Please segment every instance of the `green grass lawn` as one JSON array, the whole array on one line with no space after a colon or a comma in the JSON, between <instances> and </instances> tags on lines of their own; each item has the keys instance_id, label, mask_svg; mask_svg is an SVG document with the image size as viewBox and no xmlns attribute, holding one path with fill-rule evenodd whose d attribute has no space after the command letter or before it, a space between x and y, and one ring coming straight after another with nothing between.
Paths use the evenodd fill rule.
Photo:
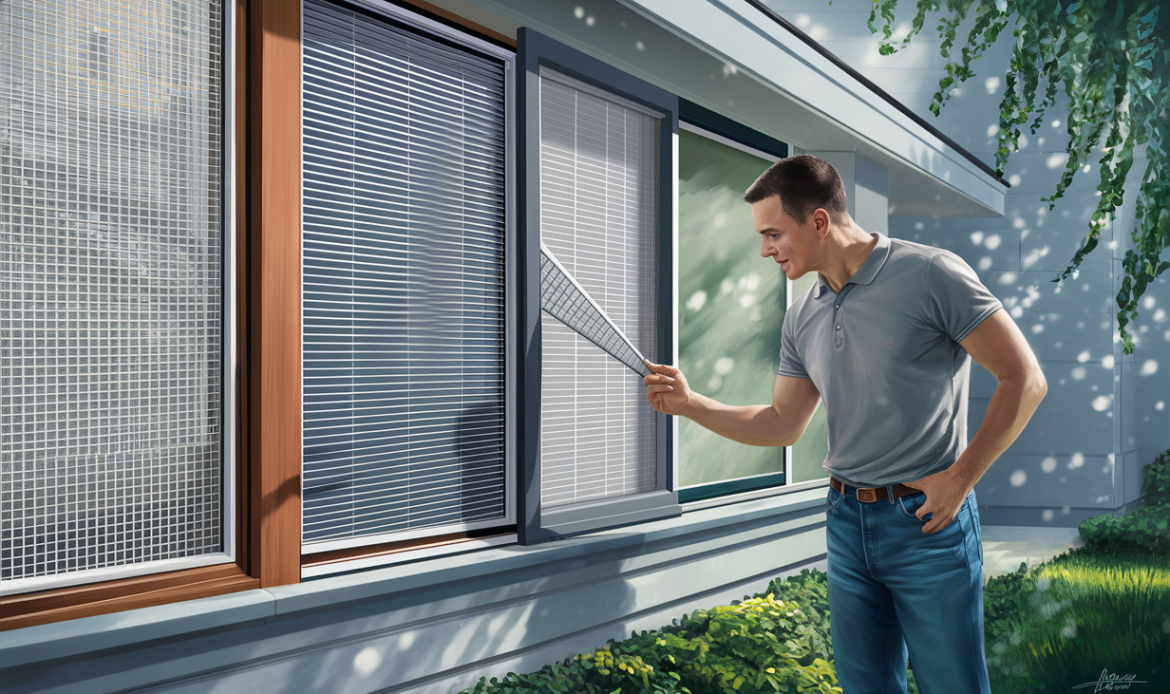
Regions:
<instances>
[{"instance_id":1,"label":"green grass lawn","mask_svg":"<svg viewBox=\"0 0 1170 694\"><path fill-rule=\"evenodd\" d=\"M1129 675L1148 684L1133 684L1129 691L1163 691L1170 682L1170 556L1163 552L1117 551L1085 546L1036 567L993 579L985 586L985 638L992 689L997 694L1070 691L1078 685L1096 681L1104 674Z\"/></svg>"}]
</instances>

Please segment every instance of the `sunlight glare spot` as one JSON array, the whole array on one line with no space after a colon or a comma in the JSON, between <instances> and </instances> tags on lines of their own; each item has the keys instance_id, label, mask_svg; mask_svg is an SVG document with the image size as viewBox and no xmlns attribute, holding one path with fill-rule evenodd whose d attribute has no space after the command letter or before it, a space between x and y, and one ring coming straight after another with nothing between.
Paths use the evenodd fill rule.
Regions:
<instances>
[{"instance_id":1,"label":"sunlight glare spot","mask_svg":"<svg viewBox=\"0 0 1170 694\"><path fill-rule=\"evenodd\" d=\"M685 305L690 311L697 311L704 307L707 300L707 296L706 291L698 290L688 299Z\"/></svg>"},{"instance_id":2,"label":"sunlight glare spot","mask_svg":"<svg viewBox=\"0 0 1170 694\"><path fill-rule=\"evenodd\" d=\"M1158 369L1158 365L1157 361L1153 359L1149 359L1143 363L1140 372L1141 376L1149 376L1155 374Z\"/></svg>"},{"instance_id":3,"label":"sunlight glare spot","mask_svg":"<svg viewBox=\"0 0 1170 694\"><path fill-rule=\"evenodd\" d=\"M371 646L363 649L354 657L353 665L355 670L364 677L374 672L380 665L382 661L382 657L376 648Z\"/></svg>"},{"instance_id":4,"label":"sunlight glare spot","mask_svg":"<svg viewBox=\"0 0 1170 694\"><path fill-rule=\"evenodd\" d=\"M999 76L992 76L984 80L984 86L987 94L995 94L998 90L1001 84Z\"/></svg>"},{"instance_id":5,"label":"sunlight glare spot","mask_svg":"<svg viewBox=\"0 0 1170 694\"><path fill-rule=\"evenodd\" d=\"M582 19L584 16L584 8L580 6L574 7L574 16L578 19Z\"/></svg>"},{"instance_id":6,"label":"sunlight glare spot","mask_svg":"<svg viewBox=\"0 0 1170 694\"><path fill-rule=\"evenodd\" d=\"M1044 522L1051 522L1054 517L1054 512L1050 509L1045 509L1042 514L1042 518Z\"/></svg>"},{"instance_id":7,"label":"sunlight glare spot","mask_svg":"<svg viewBox=\"0 0 1170 694\"><path fill-rule=\"evenodd\" d=\"M971 240L974 245L980 245L983 243L984 235L983 231L975 231L970 236Z\"/></svg>"},{"instance_id":8,"label":"sunlight glare spot","mask_svg":"<svg viewBox=\"0 0 1170 694\"><path fill-rule=\"evenodd\" d=\"M1107 369L1112 369L1114 366L1114 359L1113 355L1107 355L1101 359L1101 365Z\"/></svg>"},{"instance_id":9,"label":"sunlight glare spot","mask_svg":"<svg viewBox=\"0 0 1170 694\"><path fill-rule=\"evenodd\" d=\"M1093 409L1099 412L1103 412L1109 409L1111 398L1111 396L1105 395L1098 395L1092 402Z\"/></svg>"},{"instance_id":10,"label":"sunlight glare spot","mask_svg":"<svg viewBox=\"0 0 1170 694\"><path fill-rule=\"evenodd\" d=\"M987 237L985 242L985 246L990 250L994 250L1000 246L1002 239L998 234L992 234Z\"/></svg>"},{"instance_id":11,"label":"sunlight glare spot","mask_svg":"<svg viewBox=\"0 0 1170 694\"><path fill-rule=\"evenodd\" d=\"M999 126L994 124L988 126L986 133L986 137L992 137L996 135L999 131Z\"/></svg>"},{"instance_id":12,"label":"sunlight glare spot","mask_svg":"<svg viewBox=\"0 0 1170 694\"><path fill-rule=\"evenodd\" d=\"M1153 309L1156 304L1156 300L1155 297L1146 295L1142 300L1142 306L1145 310L1149 310Z\"/></svg>"},{"instance_id":13,"label":"sunlight glare spot","mask_svg":"<svg viewBox=\"0 0 1170 694\"><path fill-rule=\"evenodd\" d=\"M1082 467L1085 461L1084 455L1078 452L1073 454L1070 461L1067 466L1069 470L1076 469Z\"/></svg>"},{"instance_id":14,"label":"sunlight glare spot","mask_svg":"<svg viewBox=\"0 0 1170 694\"><path fill-rule=\"evenodd\" d=\"M1065 153L1057 153L1049 156L1046 163L1049 169L1063 168L1068 160L1068 155Z\"/></svg>"},{"instance_id":15,"label":"sunlight glare spot","mask_svg":"<svg viewBox=\"0 0 1170 694\"><path fill-rule=\"evenodd\" d=\"M978 270L983 271L990 269L993 263L992 259L988 256L984 256L979 260L977 264Z\"/></svg>"},{"instance_id":16,"label":"sunlight glare spot","mask_svg":"<svg viewBox=\"0 0 1170 694\"><path fill-rule=\"evenodd\" d=\"M1041 469L1046 473L1051 473L1055 471L1057 467L1057 462L1056 458L1052 457L1047 457L1042 461L1041 465Z\"/></svg>"},{"instance_id":17,"label":"sunlight glare spot","mask_svg":"<svg viewBox=\"0 0 1170 694\"><path fill-rule=\"evenodd\" d=\"M636 50L641 51L645 50L645 45L641 40L637 40L635 44Z\"/></svg>"},{"instance_id":18,"label":"sunlight glare spot","mask_svg":"<svg viewBox=\"0 0 1170 694\"><path fill-rule=\"evenodd\" d=\"M1078 362L1083 363L1087 362L1091 357L1090 353L1087 349L1078 354L1076 358Z\"/></svg>"},{"instance_id":19,"label":"sunlight glare spot","mask_svg":"<svg viewBox=\"0 0 1170 694\"><path fill-rule=\"evenodd\" d=\"M1017 174L1013 174L1009 177L1008 181L1011 186L1018 186L1021 182L1021 177Z\"/></svg>"},{"instance_id":20,"label":"sunlight glare spot","mask_svg":"<svg viewBox=\"0 0 1170 694\"><path fill-rule=\"evenodd\" d=\"M1072 370L1071 375L1073 379L1079 381L1084 379L1087 375L1087 371L1085 367L1076 367Z\"/></svg>"},{"instance_id":21,"label":"sunlight glare spot","mask_svg":"<svg viewBox=\"0 0 1170 694\"><path fill-rule=\"evenodd\" d=\"M1165 407L1165 402L1163 401L1159 401L1155 403L1154 407L1156 411L1162 411Z\"/></svg>"},{"instance_id":22,"label":"sunlight glare spot","mask_svg":"<svg viewBox=\"0 0 1170 694\"><path fill-rule=\"evenodd\" d=\"M1010 313L1013 319L1020 319L1023 315L1024 311L1023 307L1019 306L1014 306L1016 307L1011 308Z\"/></svg>"},{"instance_id":23,"label":"sunlight glare spot","mask_svg":"<svg viewBox=\"0 0 1170 694\"><path fill-rule=\"evenodd\" d=\"M1037 323L1032 326L1031 331L1034 334L1041 334L1044 330L1044 325Z\"/></svg>"},{"instance_id":24,"label":"sunlight glare spot","mask_svg":"<svg viewBox=\"0 0 1170 694\"><path fill-rule=\"evenodd\" d=\"M714 365L714 371L720 376L727 376L733 369L735 364L734 359L727 357L723 357L716 361Z\"/></svg>"},{"instance_id":25,"label":"sunlight glare spot","mask_svg":"<svg viewBox=\"0 0 1170 694\"><path fill-rule=\"evenodd\" d=\"M1017 470L1011 473L1010 482L1013 487L1018 487L1022 486L1026 483L1027 475L1025 471L1021 470Z\"/></svg>"}]
</instances>

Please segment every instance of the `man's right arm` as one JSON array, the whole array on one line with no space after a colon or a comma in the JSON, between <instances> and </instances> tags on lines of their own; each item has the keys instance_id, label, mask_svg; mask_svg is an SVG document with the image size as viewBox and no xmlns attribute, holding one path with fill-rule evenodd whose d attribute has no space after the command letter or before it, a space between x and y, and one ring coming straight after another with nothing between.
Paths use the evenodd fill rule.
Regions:
<instances>
[{"instance_id":1,"label":"man's right arm","mask_svg":"<svg viewBox=\"0 0 1170 694\"><path fill-rule=\"evenodd\" d=\"M720 435L744 444L762 446L788 446L795 443L808 425L820 400L819 393L810 379L778 375L775 382L772 405L730 406L691 391L683 374L676 367L647 364L653 373L644 378L648 397L654 409L669 415L685 416Z\"/></svg>"}]
</instances>

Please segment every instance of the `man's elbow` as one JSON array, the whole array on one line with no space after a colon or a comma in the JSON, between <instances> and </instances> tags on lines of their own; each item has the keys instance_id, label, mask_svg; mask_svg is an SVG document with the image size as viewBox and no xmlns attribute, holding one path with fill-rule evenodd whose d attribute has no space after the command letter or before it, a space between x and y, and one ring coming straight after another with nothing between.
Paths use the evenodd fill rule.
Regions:
<instances>
[{"instance_id":1,"label":"man's elbow","mask_svg":"<svg viewBox=\"0 0 1170 694\"><path fill-rule=\"evenodd\" d=\"M1026 389L1031 398L1036 405L1044 398L1048 390L1047 383L1042 371L1038 365L1029 370L1026 380Z\"/></svg>"}]
</instances>

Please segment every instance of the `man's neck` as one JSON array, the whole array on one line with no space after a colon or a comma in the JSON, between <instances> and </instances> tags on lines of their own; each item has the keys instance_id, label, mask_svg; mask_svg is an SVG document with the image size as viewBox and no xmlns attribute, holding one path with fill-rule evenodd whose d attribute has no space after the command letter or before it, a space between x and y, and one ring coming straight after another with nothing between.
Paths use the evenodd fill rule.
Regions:
<instances>
[{"instance_id":1,"label":"man's neck","mask_svg":"<svg viewBox=\"0 0 1170 694\"><path fill-rule=\"evenodd\" d=\"M861 268L876 245L878 239L866 232L851 220L849 226L835 227L825 241L832 245L828 251L828 267L819 270L834 293L839 293L847 281Z\"/></svg>"}]
</instances>

